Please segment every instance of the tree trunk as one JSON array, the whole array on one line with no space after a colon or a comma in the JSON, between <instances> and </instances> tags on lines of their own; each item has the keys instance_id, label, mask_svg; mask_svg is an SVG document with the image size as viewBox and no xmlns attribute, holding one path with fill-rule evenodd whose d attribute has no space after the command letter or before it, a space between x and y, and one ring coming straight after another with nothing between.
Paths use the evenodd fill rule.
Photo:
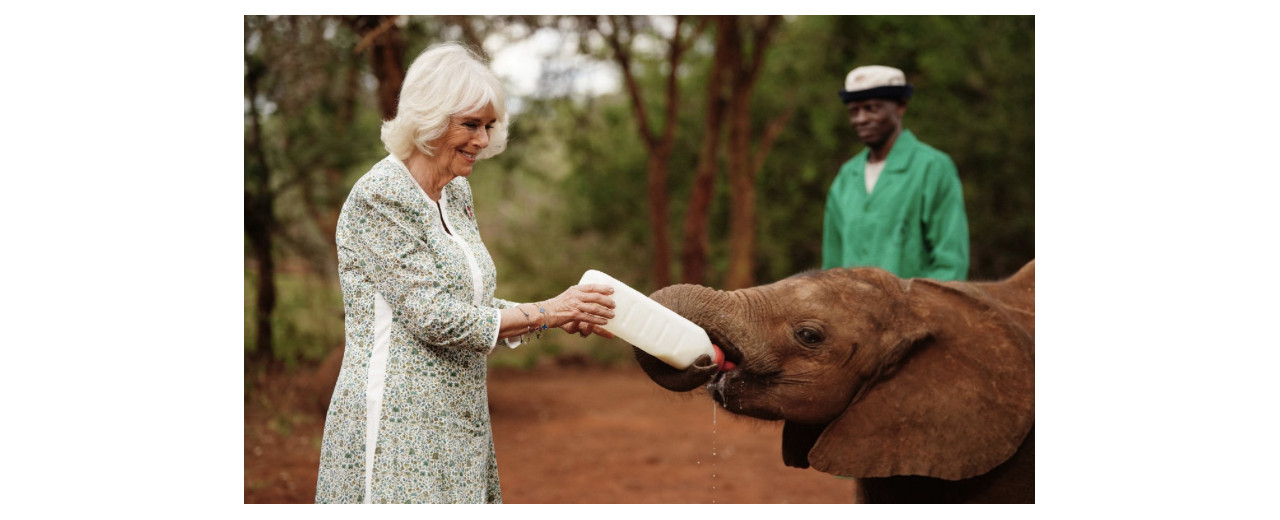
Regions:
<instances>
[{"instance_id":1,"label":"tree trunk","mask_svg":"<svg viewBox=\"0 0 1280 520\"><path fill-rule=\"evenodd\" d=\"M763 63L763 56L772 32L779 20L777 16L765 17L763 26L755 30L752 38L754 46L750 60L744 59L743 32L738 24L739 20L754 21L751 17L739 17L722 24L722 28L728 32L726 39L727 49L735 53L734 60L742 65L733 70L732 89L728 105L728 174L730 186L730 240L729 268L724 285L727 291L755 286L756 200L755 179L757 171L756 164L763 162L763 156L751 153L751 127L750 98Z\"/></svg>"},{"instance_id":2,"label":"tree trunk","mask_svg":"<svg viewBox=\"0 0 1280 520\"><path fill-rule=\"evenodd\" d=\"M744 152L749 153L750 124L749 98L752 85L743 75L742 36L736 17L725 17L720 25L721 31L725 33L725 59L732 66L730 77L731 91L729 97L727 115L728 120L727 167L730 192L729 266L724 285L726 290L734 290L754 285L755 190L753 180L747 170L747 161Z\"/></svg>"},{"instance_id":3,"label":"tree trunk","mask_svg":"<svg viewBox=\"0 0 1280 520\"><path fill-rule=\"evenodd\" d=\"M670 239L666 224L669 205L667 190L669 150L665 151L653 151L648 160L648 176L647 181L650 219L653 242L653 266L654 288L660 288L670 285L671 276L670 271Z\"/></svg>"},{"instance_id":4,"label":"tree trunk","mask_svg":"<svg viewBox=\"0 0 1280 520\"><path fill-rule=\"evenodd\" d=\"M273 355L273 340L272 317L277 298L272 251L273 203L270 196L256 196L246 192L245 203L245 219L246 233L252 248L257 272L255 313L256 335L253 355L246 358L246 368L251 364L269 361Z\"/></svg>"},{"instance_id":5,"label":"tree trunk","mask_svg":"<svg viewBox=\"0 0 1280 520\"><path fill-rule=\"evenodd\" d=\"M273 353L273 334L271 318L276 304L276 290L272 252L272 240L276 225L274 214L274 194L271 189L269 169L261 140L261 118L257 107L258 83L265 71L265 64L251 59L246 52L245 94L248 101L250 119L249 138L245 145L245 154L252 162L246 163L245 196L245 229L254 257L258 274L257 278L255 312L256 335L254 352L245 359L246 371L253 363L270 360Z\"/></svg>"},{"instance_id":6,"label":"tree trunk","mask_svg":"<svg viewBox=\"0 0 1280 520\"><path fill-rule=\"evenodd\" d=\"M379 105L383 120L393 119L397 112L398 98L405 76L405 43L401 32L396 23L397 16L383 15L350 16L348 20L355 32L362 37L356 48L357 53L369 48L369 57L374 75L378 81L377 89Z\"/></svg>"},{"instance_id":7,"label":"tree trunk","mask_svg":"<svg viewBox=\"0 0 1280 520\"><path fill-rule=\"evenodd\" d=\"M727 62L731 57L726 55L725 31L717 31L717 40L707 92L707 110L703 128L701 146L691 193L683 227L682 283L706 285L707 269L707 259L709 255L709 215L718 167L725 108L724 83L727 69L737 68L737 64Z\"/></svg>"},{"instance_id":8,"label":"tree trunk","mask_svg":"<svg viewBox=\"0 0 1280 520\"><path fill-rule=\"evenodd\" d=\"M687 43L681 37L682 16L676 16L674 35L668 43L668 61L670 70L666 85L663 129L659 135L654 136L646 111L640 88L631 69L631 44L635 33L629 18L610 16L611 31L601 31L614 52L614 56L622 71L624 83L630 98L640 136L650 153L647 165L647 182L649 215L653 245L652 270L654 287L661 288L671 284L670 264L671 260L670 241L667 225L669 202L667 187L669 172L669 161L674 141L678 107L678 79L677 72ZM627 40L624 44L621 36L624 26Z\"/></svg>"},{"instance_id":9,"label":"tree trunk","mask_svg":"<svg viewBox=\"0 0 1280 520\"><path fill-rule=\"evenodd\" d=\"M728 155L727 162L730 193L729 268L725 282L725 290L733 290L755 286L754 261L756 222L755 177L750 167L750 122L749 103L750 85L736 85L746 91L736 89L729 103L728 144Z\"/></svg>"}]
</instances>

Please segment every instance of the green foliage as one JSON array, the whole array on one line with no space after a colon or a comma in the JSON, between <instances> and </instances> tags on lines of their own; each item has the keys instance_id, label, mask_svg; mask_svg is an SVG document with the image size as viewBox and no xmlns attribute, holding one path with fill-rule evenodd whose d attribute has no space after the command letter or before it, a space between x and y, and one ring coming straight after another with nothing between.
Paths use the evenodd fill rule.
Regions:
<instances>
[{"instance_id":1,"label":"green foliage","mask_svg":"<svg viewBox=\"0 0 1280 520\"><path fill-rule=\"evenodd\" d=\"M335 283L325 277L307 273L276 273L278 302L276 311L272 317L273 347L272 357L291 367L304 363L319 362L332 348L341 348L344 339L342 296ZM256 296L257 272L246 269L244 289L245 295L245 355L253 354L257 347L253 341L256 334L253 303Z\"/></svg>"},{"instance_id":2,"label":"green foliage","mask_svg":"<svg viewBox=\"0 0 1280 520\"><path fill-rule=\"evenodd\" d=\"M989 279L1007 276L1034 256L1034 17L955 16L900 17L799 17L790 21L769 54L767 70L757 88L753 115L758 128L785 103L794 100L798 111L773 149L759 179L760 200L759 279L763 283L820 266L822 217L826 193L840 165L861 150L836 94L849 70L858 65L883 64L901 68L917 89L903 122L924 141L952 155L964 184L971 239L971 279Z\"/></svg>"},{"instance_id":3,"label":"green foliage","mask_svg":"<svg viewBox=\"0 0 1280 520\"><path fill-rule=\"evenodd\" d=\"M277 304L271 315L272 358L290 364L321 359L332 347L342 345L342 312L336 272L336 255L333 232L339 209L355 180L382 154L378 131L381 121L372 92L368 88L368 65L352 51L358 39L338 17L303 16L297 17L246 16L245 200L271 200L271 219L246 211L246 225L267 227L277 272L275 282L278 292ZM258 351L255 292L260 274L256 262L246 261L245 356ZM255 243L246 239L245 258L253 259ZM249 95L251 78L257 95ZM331 310L336 297L337 311Z\"/></svg>"},{"instance_id":4,"label":"green foliage","mask_svg":"<svg viewBox=\"0 0 1280 520\"><path fill-rule=\"evenodd\" d=\"M756 136L772 120L795 109L758 175L757 280L764 283L820 266L822 218L827 191L840 165L862 149L850 129L843 106L836 95L848 71L857 65L877 63L902 67L917 90L904 122L922 139L953 156L965 186L972 247L971 279L1005 277L1034 256L1034 18L1028 17L795 17L786 22L769 50L751 105ZM650 291L647 268L650 247L645 177L646 151L636 132L629 101L619 94L581 103L547 101L522 118L550 122L521 128L526 132L552 132L567 144L564 159L573 171L557 193L572 212L567 224L574 235L597 233L613 252L622 247L633 253L626 259L599 258L606 270L632 270L634 285ZM669 228L673 238L673 271L678 277L681 225L700 144L711 50L704 44L687 53L680 84L681 107L677 142L671 161ZM728 190L722 171L711 210L711 285L720 282L727 268ZM637 67L651 118L660 118L661 77L656 67Z\"/></svg>"},{"instance_id":5,"label":"green foliage","mask_svg":"<svg viewBox=\"0 0 1280 520\"><path fill-rule=\"evenodd\" d=\"M862 17L839 20L848 23L844 33L884 35L886 44L870 39L854 41L846 68L867 63L891 64L903 69L917 89L903 122L924 141L953 156L964 186L970 227L972 279L992 279L1006 276L1034 257L1034 17L1024 16L989 16L935 17Z\"/></svg>"},{"instance_id":6,"label":"green foliage","mask_svg":"<svg viewBox=\"0 0 1280 520\"><path fill-rule=\"evenodd\" d=\"M924 141L952 155L961 174L970 222L972 280L1005 277L1034 256L1034 17L974 16L838 17L788 16L769 48L750 108L755 136L780 115L793 111L757 176L757 280L764 284L820 265L822 219L826 193L840 165L861 150L836 93L849 69L866 63L901 67L917 89L903 122ZM586 269L600 269L644 292L653 291L646 171L647 154L625 93L589 98L530 98L514 117L508 150L478 166L471 177L478 223L498 269L498 297L516 301L546 300L575 284ZM263 73L260 107L272 109L262 122L269 169L261 173L246 154L246 190L256 175L271 175L282 228L276 251L279 265L310 266L279 275L280 299L275 320L276 357L293 361L315 360L342 342L341 299L335 272L331 227L351 184L385 153L378 138L379 117L366 55L351 52L358 38L338 20L325 17L248 17L247 32L262 31L253 52L246 50L246 72ZM679 280L682 224L701 143L713 28L686 53L679 75L680 109L669 180L672 275ZM532 366L545 356L584 356L611 363L631 362L630 346L621 341L579 337L555 331L512 352L502 346L489 360L496 366ZM727 269L728 188L722 168L711 207L710 286L720 284ZM665 67L659 46L637 55L636 71L653 125L661 125ZM413 16L403 28L408 61L429 44L459 34L441 18ZM254 269L246 265L246 352L252 352Z\"/></svg>"}]
</instances>

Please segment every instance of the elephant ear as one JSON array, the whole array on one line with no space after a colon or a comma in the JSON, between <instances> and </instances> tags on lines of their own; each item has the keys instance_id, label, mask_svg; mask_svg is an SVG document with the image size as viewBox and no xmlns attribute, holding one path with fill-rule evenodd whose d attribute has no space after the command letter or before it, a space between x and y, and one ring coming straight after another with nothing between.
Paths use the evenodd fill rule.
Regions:
<instances>
[{"instance_id":1,"label":"elephant ear","mask_svg":"<svg viewBox=\"0 0 1280 520\"><path fill-rule=\"evenodd\" d=\"M1034 338L1008 318L968 284L916 279L903 294L928 333L909 338L902 357L895 369L858 398L821 433L807 459L814 468L827 473L858 478L919 475L955 481L983 474L1012 457L1034 424Z\"/></svg>"}]
</instances>

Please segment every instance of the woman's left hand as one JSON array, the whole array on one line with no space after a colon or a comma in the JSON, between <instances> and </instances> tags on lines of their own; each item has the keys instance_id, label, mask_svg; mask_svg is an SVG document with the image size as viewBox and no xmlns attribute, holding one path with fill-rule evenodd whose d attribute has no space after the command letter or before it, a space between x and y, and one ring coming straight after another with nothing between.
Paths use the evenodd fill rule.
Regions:
<instances>
[{"instance_id":1,"label":"woman's left hand","mask_svg":"<svg viewBox=\"0 0 1280 520\"><path fill-rule=\"evenodd\" d=\"M583 284L571 287L558 296L539 305L543 321L547 327L567 329L565 327L571 324L575 327L574 333L580 331L583 325L603 325L614 316L614 300L608 296L614 292L611 286L600 284Z\"/></svg>"}]
</instances>

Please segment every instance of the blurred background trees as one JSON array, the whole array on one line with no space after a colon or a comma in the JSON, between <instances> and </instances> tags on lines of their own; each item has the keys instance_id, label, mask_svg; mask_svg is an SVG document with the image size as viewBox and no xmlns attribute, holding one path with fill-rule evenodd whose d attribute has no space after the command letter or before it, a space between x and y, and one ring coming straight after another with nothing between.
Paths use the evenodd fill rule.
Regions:
<instances>
[{"instance_id":1,"label":"blurred background trees","mask_svg":"<svg viewBox=\"0 0 1280 520\"><path fill-rule=\"evenodd\" d=\"M860 150L836 93L849 69L867 63L900 67L917 89L903 122L924 141L952 155L964 185L971 237L971 280L1005 277L1034 256L1034 18L985 16L833 17L715 16L711 17L247 16L245 20L245 371L312 363L343 346L342 310L333 240L337 216L351 184L385 153L378 137L380 121L391 116L403 72L416 55L433 43L457 39L491 58L528 39L553 37L574 55L611 69L618 87L610 92L586 92L574 87L585 68L560 67L548 56L532 92L512 92L513 123L508 151L479 165L471 178L478 222L498 269L498 296L524 302L556 295L590 268L603 270L646 293L670 283L691 282L725 289L767 283L820 265L823 205L838 166ZM490 357L491 364L533 364L543 355L586 356L608 363L630 360L630 349L620 341L553 334L531 345Z\"/></svg>"}]
</instances>

